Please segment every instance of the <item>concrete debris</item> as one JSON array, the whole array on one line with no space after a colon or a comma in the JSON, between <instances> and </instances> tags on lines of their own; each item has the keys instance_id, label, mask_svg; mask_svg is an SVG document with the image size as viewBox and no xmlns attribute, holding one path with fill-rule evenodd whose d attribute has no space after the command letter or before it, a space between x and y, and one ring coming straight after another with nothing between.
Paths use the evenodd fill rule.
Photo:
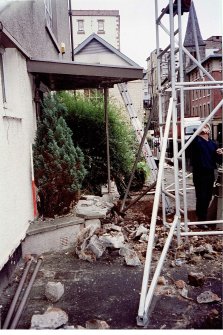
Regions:
<instances>
[{"instance_id":1,"label":"concrete debris","mask_svg":"<svg viewBox=\"0 0 223 335\"><path fill-rule=\"evenodd\" d=\"M209 291L205 291L198 296L197 297L197 302L201 304L202 303L208 303L216 301L217 302L221 301L221 298L217 296L219 295L212 293L214 292Z\"/></svg>"},{"instance_id":2,"label":"concrete debris","mask_svg":"<svg viewBox=\"0 0 223 335\"><path fill-rule=\"evenodd\" d=\"M99 239L97 235L93 235L90 239L89 243L87 247L87 250L91 250L93 252L97 259L101 257L106 249L106 247L104 245Z\"/></svg>"},{"instance_id":3,"label":"concrete debris","mask_svg":"<svg viewBox=\"0 0 223 335\"><path fill-rule=\"evenodd\" d=\"M204 244L205 250L205 251L211 254L214 254L212 253L216 254L216 253L213 249L212 245L207 243Z\"/></svg>"},{"instance_id":4,"label":"concrete debris","mask_svg":"<svg viewBox=\"0 0 223 335\"><path fill-rule=\"evenodd\" d=\"M148 230L147 227L146 229L142 223L137 229L135 235L136 238L141 236L143 234L147 234Z\"/></svg>"},{"instance_id":5,"label":"concrete debris","mask_svg":"<svg viewBox=\"0 0 223 335\"><path fill-rule=\"evenodd\" d=\"M143 242L147 242L149 240L149 236L145 233L143 233L140 237L140 241Z\"/></svg>"},{"instance_id":6,"label":"concrete debris","mask_svg":"<svg viewBox=\"0 0 223 335\"><path fill-rule=\"evenodd\" d=\"M205 278L204 274L202 273L200 273L190 272L188 275L189 284L196 287L198 286L202 286L204 284Z\"/></svg>"},{"instance_id":7,"label":"concrete debris","mask_svg":"<svg viewBox=\"0 0 223 335\"><path fill-rule=\"evenodd\" d=\"M64 285L60 282L48 282L45 289L45 295L47 299L53 302L57 302L62 296L64 293Z\"/></svg>"},{"instance_id":8,"label":"concrete debris","mask_svg":"<svg viewBox=\"0 0 223 335\"><path fill-rule=\"evenodd\" d=\"M186 283L182 280L177 280L176 282L175 280L175 285L178 289L182 289L186 287Z\"/></svg>"},{"instance_id":9,"label":"concrete debris","mask_svg":"<svg viewBox=\"0 0 223 335\"><path fill-rule=\"evenodd\" d=\"M81 217L87 219L96 219L105 218L106 216L114 205L112 204L114 203L105 202L101 199L103 198L98 197L94 196L96 197L90 198L88 196L87 200L79 200L76 207L76 216Z\"/></svg>"},{"instance_id":10,"label":"concrete debris","mask_svg":"<svg viewBox=\"0 0 223 335\"><path fill-rule=\"evenodd\" d=\"M108 234L104 234L99 237L99 240L103 243L105 247L108 247L118 249L122 247L124 242L124 235L120 232L116 233L112 234L114 235Z\"/></svg>"},{"instance_id":11,"label":"concrete debris","mask_svg":"<svg viewBox=\"0 0 223 335\"><path fill-rule=\"evenodd\" d=\"M68 322L68 316L66 312L59 308L48 308L46 312L42 315L38 314L37 315L33 315L31 321L31 329L56 329L64 325Z\"/></svg>"},{"instance_id":12,"label":"concrete debris","mask_svg":"<svg viewBox=\"0 0 223 335\"><path fill-rule=\"evenodd\" d=\"M162 285L166 285L167 283L167 281L164 276L162 276L158 277L158 279L157 284Z\"/></svg>"},{"instance_id":13,"label":"concrete debris","mask_svg":"<svg viewBox=\"0 0 223 335\"><path fill-rule=\"evenodd\" d=\"M182 290L180 291L180 295L185 298L189 300L193 300L193 299L188 297L188 289L186 287L182 288Z\"/></svg>"},{"instance_id":14,"label":"concrete debris","mask_svg":"<svg viewBox=\"0 0 223 335\"><path fill-rule=\"evenodd\" d=\"M119 253L122 256L124 256L126 264L130 266L137 266L141 265L141 263L138 257L136 252L135 251L128 248L124 246L125 247L120 248Z\"/></svg>"},{"instance_id":15,"label":"concrete debris","mask_svg":"<svg viewBox=\"0 0 223 335\"><path fill-rule=\"evenodd\" d=\"M92 219L90 220L85 220L85 226L86 228L90 227L94 227L95 228L94 232L96 229L100 229L101 227L101 221L98 219Z\"/></svg>"},{"instance_id":16,"label":"concrete debris","mask_svg":"<svg viewBox=\"0 0 223 335\"><path fill-rule=\"evenodd\" d=\"M110 230L117 231L121 232L121 227L117 225L109 223L108 224L104 224L103 227L105 229L109 231Z\"/></svg>"},{"instance_id":17,"label":"concrete debris","mask_svg":"<svg viewBox=\"0 0 223 335\"><path fill-rule=\"evenodd\" d=\"M185 263L186 263L186 260L185 259L177 258L175 261L175 265L180 267L181 266Z\"/></svg>"},{"instance_id":18,"label":"concrete debris","mask_svg":"<svg viewBox=\"0 0 223 335\"><path fill-rule=\"evenodd\" d=\"M78 233L77 238L75 245L75 251L79 258L91 262L95 260L96 260L96 256L94 254L91 250L87 250L87 247L89 243L90 239L94 233L96 229L95 226L90 226L88 227L83 229Z\"/></svg>"},{"instance_id":19,"label":"concrete debris","mask_svg":"<svg viewBox=\"0 0 223 335\"><path fill-rule=\"evenodd\" d=\"M92 320L90 320L86 322L86 329L109 329L110 327L107 323L106 321L94 319Z\"/></svg>"}]
</instances>

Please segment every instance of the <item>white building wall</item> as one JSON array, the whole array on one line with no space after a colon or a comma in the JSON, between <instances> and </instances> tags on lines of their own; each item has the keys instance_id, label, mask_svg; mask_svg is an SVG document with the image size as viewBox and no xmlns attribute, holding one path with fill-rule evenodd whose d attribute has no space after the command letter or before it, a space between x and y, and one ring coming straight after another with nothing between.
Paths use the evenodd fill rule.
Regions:
<instances>
[{"instance_id":1,"label":"white building wall","mask_svg":"<svg viewBox=\"0 0 223 335\"><path fill-rule=\"evenodd\" d=\"M73 16L73 32L75 37L74 38L74 48L75 48L80 44L88 37L93 33L97 34L106 41L113 46L118 49L120 48L119 41L119 22L117 17L115 16L90 16L92 15L86 16ZM98 20L104 20L104 33L99 33L98 30ZM78 32L78 20L84 20L84 31L82 32Z\"/></svg>"},{"instance_id":2,"label":"white building wall","mask_svg":"<svg viewBox=\"0 0 223 335\"><path fill-rule=\"evenodd\" d=\"M144 93L143 80L135 80L137 81L128 82L127 84L128 92L132 101L132 103L138 116L140 122L144 125L144 114L143 101ZM120 106L124 109L126 108L117 86L116 84L113 88L109 89L109 93L110 97L116 100L119 106Z\"/></svg>"},{"instance_id":3,"label":"white building wall","mask_svg":"<svg viewBox=\"0 0 223 335\"><path fill-rule=\"evenodd\" d=\"M31 171L30 146L33 141L36 125L35 111L32 94L32 82L27 72L26 61L24 57L15 49L6 49L3 55L3 63L6 94L6 103L3 103L1 79L0 82L0 150L1 154L0 169L0 266L0 270L8 260L9 257L19 245L21 241L25 236L29 224L29 220L33 220L33 210L31 180Z\"/></svg>"}]
</instances>

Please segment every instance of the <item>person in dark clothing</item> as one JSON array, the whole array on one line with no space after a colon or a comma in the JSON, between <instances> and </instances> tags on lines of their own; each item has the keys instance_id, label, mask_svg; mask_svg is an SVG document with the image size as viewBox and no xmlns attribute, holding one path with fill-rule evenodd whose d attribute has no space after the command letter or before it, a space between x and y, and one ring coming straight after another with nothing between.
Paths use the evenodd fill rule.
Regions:
<instances>
[{"instance_id":1,"label":"person in dark clothing","mask_svg":"<svg viewBox=\"0 0 223 335\"><path fill-rule=\"evenodd\" d=\"M209 138L210 132L210 125L206 124L203 128L198 136L194 140L191 144L191 161L193 176L193 182L195 187L196 201L196 213L198 221L206 221L207 217L209 204L212 198L214 182L215 180L215 169L217 169L217 163L221 163L221 156L219 156L223 154L223 149L217 148L217 144ZM208 228L204 224L203 228Z\"/></svg>"}]
</instances>

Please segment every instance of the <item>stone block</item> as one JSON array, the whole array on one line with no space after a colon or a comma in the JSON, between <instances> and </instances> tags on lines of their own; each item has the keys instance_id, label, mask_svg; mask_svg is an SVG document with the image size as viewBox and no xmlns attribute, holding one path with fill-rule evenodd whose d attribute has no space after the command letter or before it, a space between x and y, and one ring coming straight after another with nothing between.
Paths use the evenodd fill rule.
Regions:
<instances>
[{"instance_id":1,"label":"stone block","mask_svg":"<svg viewBox=\"0 0 223 335\"><path fill-rule=\"evenodd\" d=\"M114 235L106 234L105 234L99 237L99 240L103 243L105 247L109 247L113 248L118 249L122 247L123 247L124 239L124 235L120 232Z\"/></svg>"},{"instance_id":2,"label":"stone block","mask_svg":"<svg viewBox=\"0 0 223 335\"><path fill-rule=\"evenodd\" d=\"M94 230L98 229L99 228L100 230L101 226L101 221L98 219L93 219L89 220L85 220L85 226L86 228L94 226L92 227L96 228Z\"/></svg>"},{"instance_id":3,"label":"stone block","mask_svg":"<svg viewBox=\"0 0 223 335\"><path fill-rule=\"evenodd\" d=\"M64 285L60 282L48 282L45 289L45 295L47 298L49 300L53 302L57 302L62 296L64 293Z\"/></svg>"},{"instance_id":4,"label":"stone block","mask_svg":"<svg viewBox=\"0 0 223 335\"><path fill-rule=\"evenodd\" d=\"M40 314L33 315L31 321L31 329L56 329L60 327L68 322L68 316L66 312L59 308L49 308L45 313L40 315Z\"/></svg>"},{"instance_id":5,"label":"stone block","mask_svg":"<svg viewBox=\"0 0 223 335\"><path fill-rule=\"evenodd\" d=\"M93 235L91 238L87 247L87 249L89 249L95 254L96 258L100 258L103 254L106 249L106 247L104 245L99 239L96 235Z\"/></svg>"}]
</instances>

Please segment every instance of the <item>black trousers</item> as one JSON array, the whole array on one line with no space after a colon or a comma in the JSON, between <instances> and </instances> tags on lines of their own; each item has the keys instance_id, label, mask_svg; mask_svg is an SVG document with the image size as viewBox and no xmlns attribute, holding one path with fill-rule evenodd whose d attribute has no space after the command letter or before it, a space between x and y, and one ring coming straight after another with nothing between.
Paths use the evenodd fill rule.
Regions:
<instances>
[{"instance_id":1,"label":"black trousers","mask_svg":"<svg viewBox=\"0 0 223 335\"><path fill-rule=\"evenodd\" d=\"M214 181L215 180L214 171L215 170L208 170L210 171L205 171L193 172L193 182L195 187L196 201L196 213L198 221L205 221L207 220L207 216L209 204L212 198Z\"/></svg>"}]
</instances>

